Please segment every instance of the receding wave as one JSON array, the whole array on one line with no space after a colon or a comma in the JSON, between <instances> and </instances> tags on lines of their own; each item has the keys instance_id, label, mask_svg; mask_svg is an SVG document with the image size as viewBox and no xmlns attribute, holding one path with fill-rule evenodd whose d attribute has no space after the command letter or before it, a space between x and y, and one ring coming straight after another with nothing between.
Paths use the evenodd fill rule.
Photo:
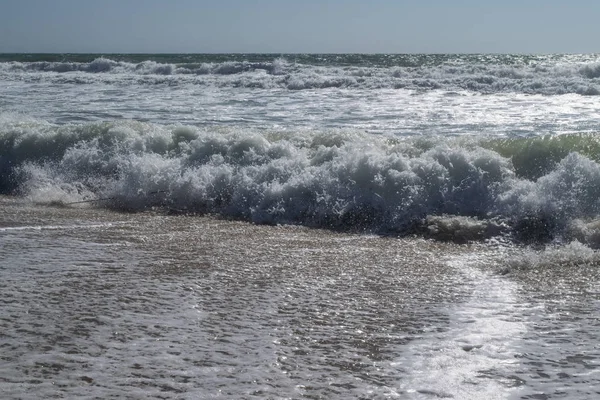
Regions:
<instances>
[{"instance_id":1,"label":"receding wave","mask_svg":"<svg viewBox=\"0 0 600 400\"><path fill-rule=\"evenodd\" d=\"M600 168L597 142L593 137L580 135L526 140L424 139L398 139L347 131L310 132L256 131L231 128L197 128L124 121L58 126L41 121L18 121L6 119L0 123L0 193L27 196L36 201L67 204L84 201L93 206L135 211L153 208L181 213L215 213L228 217L269 224L299 224L314 227L393 234L417 233L446 240L477 240L499 235L509 235L523 241L542 241L574 238L594 244L600 236ZM533 147L544 163L526 162Z\"/></svg>"},{"instance_id":2,"label":"receding wave","mask_svg":"<svg viewBox=\"0 0 600 400\"><path fill-rule=\"evenodd\" d=\"M569 94L600 95L600 62L594 58L550 60L542 59L533 61L528 58L506 60L482 59L475 58L466 60L447 58L444 62L416 64L408 63L397 65L384 63L372 64L363 62L356 64L308 64L285 58L257 61L234 60L209 62L187 62L169 63L150 60L132 62L101 57L89 62L71 61L10 61L0 62L0 75L5 79L10 79L82 84L101 83L137 85L141 84L198 85L204 86L299 90L333 88L362 89L381 89L446 90L450 91L463 90L489 94L510 92L551 95Z\"/></svg>"}]
</instances>

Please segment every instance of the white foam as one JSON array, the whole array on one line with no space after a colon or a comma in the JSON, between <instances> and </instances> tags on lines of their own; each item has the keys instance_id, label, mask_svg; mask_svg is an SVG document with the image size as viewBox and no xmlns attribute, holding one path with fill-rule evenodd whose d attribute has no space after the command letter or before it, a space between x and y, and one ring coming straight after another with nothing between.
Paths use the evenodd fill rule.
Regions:
<instances>
[{"instance_id":1,"label":"white foam","mask_svg":"<svg viewBox=\"0 0 600 400\"><path fill-rule=\"evenodd\" d=\"M28 225L20 226L0 227L0 232L5 232L7 233L23 231L31 231L54 230L70 230L89 229L108 228L122 224L116 223L103 223L101 224L81 224L59 225Z\"/></svg>"},{"instance_id":2,"label":"white foam","mask_svg":"<svg viewBox=\"0 0 600 400\"><path fill-rule=\"evenodd\" d=\"M404 67L400 66L355 66L344 68L337 66L320 66L307 64L289 63L284 57L264 62L231 61L197 64L172 64L147 61L136 63L117 61L102 57L88 63L74 62L0 62L0 76L4 79L39 79L52 82L72 81L109 83L119 76L121 84L157 83L164 82L163 76L177 75L176 84L192 83L219 87L228 86L257 88L283 88L292 90L340 87L361 89L396 88L423 90L440 89L452 91L465 90L486 93L512 92L551 95L574 93L584 95L600 95L600 69L597 61L585 56L571 58L563 57L561 61L540 58L531 64L525 60L516 61L509 65L499 61L495 63L489 60L461 62L449 60L441 64ZM146 80L140 81L139 76L149 76Z\"/></svg>"},{"instance_id":3,"label":"white foam","mask_svg":"<svg viewBox=\"0 0 600 400\"><path fill-rule=\"evenodd\" d=\"M397 360L394 364L409 372L409 376L403 376L398 390L401 398L416 399L450 398L461 399L505 399L518 391L519 379L515 374L518 366L517 358L519 338L527 331L526 321L522 320L523 312L517 301L516 294L517 287L515 283L481 270L476 266L482 261L469 256L456 258L449 261L459 275L464 276L464 284L474 289L467 302L449 306L447 310L450 317L449 328L439 333L432 326L432 332L424 334L421 339L410 342L410 355Z\"/></svg>"},{"instance_id":4,"label":"white foam","mask_svg":"<svg viewBox=\"0 0 600 400\"><path fill-rule=\"evenodd\" d=\"M429 138L426 143L419 139L398 141L357 132L269 131L168 126L130 121L62 126L32 122L15 123L10 121L0 128L0 165L5 167L1 182L4 191L18 190L36 201L56 201L65 203L96 198L111 198L102 205L133 210L161 206L189 212L213 212L263 223L288 223L347 229L359 228L382 232L405 232L422 223L433 236L447 236L451 240L481 239L510 231L510 225L528 234L531 229L542 229L549 238L556 234L570 234L571 220L599 218L600 210L596 200L600 195L600 165L578 153L571 153L537 181L517 177L510 160L480 146L476 140Z\"/></svg>"}]
</instances>

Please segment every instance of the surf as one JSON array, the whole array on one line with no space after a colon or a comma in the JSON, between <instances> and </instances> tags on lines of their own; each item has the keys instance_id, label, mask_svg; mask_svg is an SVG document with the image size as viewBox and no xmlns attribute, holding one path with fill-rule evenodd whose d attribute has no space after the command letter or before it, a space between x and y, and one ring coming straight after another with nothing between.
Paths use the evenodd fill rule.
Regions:
<instances>
[{"instance_id":1,"label":"surf","mask_svg":"<svg viewBox=\"0 0 600 400\"><path fill-rule=\"evenodd\" d=\"M200 214L210 213L261 224L295 224L328 229L404 235L417 234L459 241L477 240L507 234L524 241L542 241L585 236L588 241L596 237L595 222L600 216L600 208L596 200L600 195L600 169L597 138L581 134L531 138L404 138L371 135L354 131L304 131L256 130L239 127L198 127L164 125L122 120L98 123L55 125L40 121L8 121L0 126L0 192L45 202L78 203L136 212L157 208Z\"/></svg>"},{"instance_id":2,"label":"surf","mask_svg":"<svg viewBox=\"0 0 600 400\"><path fill-rule=\"evenodd\" d=\"M0 58L0 78L9 81L41 81L57 84L111 84L116 82L120 85L171 85L298 90L312 90L338 88L357 90L387 89L465 91L483 94L512 93L551 95L577 94L587 96L600 95L600 62L595 55L548 55L544 56L508 55L317 55L298 54L276 55L271 54L245 55L114 55L108 55L6 55Z\"/></svg>"}]
</instances>

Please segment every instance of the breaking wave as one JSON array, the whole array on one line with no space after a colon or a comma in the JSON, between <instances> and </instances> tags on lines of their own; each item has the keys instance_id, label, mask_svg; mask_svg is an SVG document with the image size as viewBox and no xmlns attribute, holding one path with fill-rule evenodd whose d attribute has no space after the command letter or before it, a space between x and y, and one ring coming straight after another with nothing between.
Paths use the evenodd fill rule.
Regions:
<instances>
[{"instance_id":1,"label":"breaking wave","mask_svg":"<svg viewBox=\"0 0 600 400\"><path fill-rule=\"evenodd\" d=\"M88 63L84 62L51 62L47 61L27 62L21 62L15 61L2 63L1 72L51 72L62 73L75 72L147 75L152 74L162 75L181 74L190 74L203 75L207 74L228 75L251 71L263 70L276 75L281 72L282 68L285 64L285 60L277 59L272 62L234 62L181 64L159 63L151 60L147 60L139 63L132 63L124 61L115 61L108 58L100 57Z\"/></svg>"},{"instance_id":2,"label":"breaking wave","mask_svg":"<svg viewBox=\"0 0 600 400\"><path fill-rule=\"evenodd\" d=\"M235 60L216 62L190 62L164 63L148 60L138 62L118 61L102 57L89 62L60 61L8 61L0 63L0 74L3 79L34 81L40 80L61 83L89 84L94 83L142 84L197 85L223 87L237 87L297 90L335 88L361 89L464 90L480 93L504 93L509 92L550 95L565 94L600 95L600 62L591 57L559 60L549 59L532 60L525 58L508 61L483 58L464 60L447 57L444 62L415 64L409 63L398 65L365 63L336 65L332 64L321 65L291 61L285 58L278 58L267 61L253 61Z\"/></svg>"},{"instance_id":3,"label":"breaking wave","mask_svg":"<svg viewBox=\"0 0 600 400\"><path fill-rule=\"evenodd\" d=\"M69 204L82 201L89 205L132 211L141 211L153 208L182 213L215 213L227 217L268 224L300 224L313 227L392 234L419 234L444 240L467 241L507 234L521 241L579 240L594 246L600 241L600 155L598 139L591 135L571 135L530 139L481 140L458 138L400 139L348 131L311 131L287 132L214 127L201 129L183 126L167 126L131 121L121 121L59 126L36 120L13 120L5 118L0 124L0 193L26 196L35 201Z\"/></svg>"}]
</instances>

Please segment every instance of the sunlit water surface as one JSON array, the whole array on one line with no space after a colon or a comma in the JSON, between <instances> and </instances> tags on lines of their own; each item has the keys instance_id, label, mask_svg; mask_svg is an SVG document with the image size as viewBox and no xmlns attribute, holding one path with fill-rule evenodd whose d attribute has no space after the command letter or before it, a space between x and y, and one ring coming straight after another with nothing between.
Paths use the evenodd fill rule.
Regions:
<instances>
[{"instance_id":1,"label":"sunlit water surface","mask_svg":"<svg viewBox=\"0 0 600 400\"><path fill-rule=\"evenodd\" d=\"M6 398L118 397L123 398L463 398L594 398L598 393L598 293L596 269L584 260L566 272L542 265L532 272L526 251L499 245L453 245L412 238L405 239L336 233L299 227L260 226L208 217L170 216L158 213L124 214L85 208L54 208L3 197L0 218L1 323L2 346L1 385ZM505 266L514 268L503 276Z\"/></svg>"},{"instance_id":2,"label":"sunlit water surface","mask_svg":"<svg viewBox=\"0 0 600 400\"><path fill-rule=\"evenodd\" d=\"M0 294L0 399L70 398L263 399L600 399L599 243L600 127L600 67L598 55L222 55L0 55Z\"/></svg>"}]
</instances>

